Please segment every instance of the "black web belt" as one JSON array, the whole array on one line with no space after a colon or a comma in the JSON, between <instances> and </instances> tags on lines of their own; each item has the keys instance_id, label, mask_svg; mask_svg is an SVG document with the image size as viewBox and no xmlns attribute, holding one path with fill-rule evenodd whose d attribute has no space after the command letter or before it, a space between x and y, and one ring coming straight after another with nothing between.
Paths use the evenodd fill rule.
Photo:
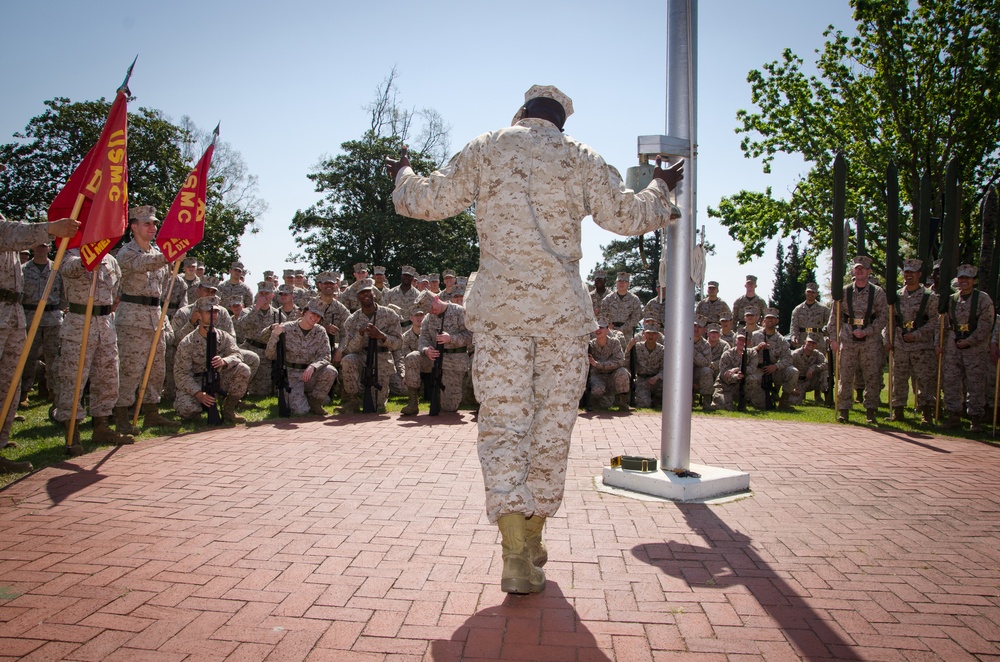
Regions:
<instances>
[{"instance_id":1,"label":"black web belt","mask_svg":"<svg viewBox=\"0 0 1000 662\"><path fill-rule=\"evenodd\" d=\"M20 303L21 293L14 291L0 288L0 302L12 303L13 304Z\"/></svg>"},{"instance_id":2,"label":"black web belt","mask_svg":"<svg viewBox=\"0 0 1000 662\"><path fill-rule=\"evenodd\" d=\"M92 316L96 317L109 315L112 313L113 305L108 305L104 306L96 305L92 307ZM81 315L86 315L86 304L80 304L70 303L68 306L69 312Z\"/></svg>"},{"instance_id":3,"label":"black web belt","mask_svg":"<svg viewBox=\"0 0 1000 662\"><path fill-rule=\"evenodd\" d=\"M120 301L130 303L149 306L154 306L158 307L161 303L161 299L157 297L140 296L123 294L120 297Z\"/></svg>"}]
</instances>

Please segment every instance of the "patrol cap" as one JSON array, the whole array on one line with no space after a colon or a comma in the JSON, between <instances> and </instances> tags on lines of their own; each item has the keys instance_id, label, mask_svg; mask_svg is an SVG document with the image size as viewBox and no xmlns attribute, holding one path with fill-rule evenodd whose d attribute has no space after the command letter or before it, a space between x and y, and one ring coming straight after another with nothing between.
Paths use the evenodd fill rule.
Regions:
<instances>
[{"instance_id":1,"label":"patrol cap","mask_svg":"<svg viewBox=\"0 0 1000 662\"><path fill-rule=\"evenodd\" d=\"M770 317L779 318L780 316L778 310L774 308L767 308L764 317Z\"/></svg>"},{"instance_id":2,"label":"patrol cap","mask_svg":"<svg viewBox=\"0 0 1000 662\"><path fill-rule=\"evenodd\" d=\"M404 265L401 269L401 274L405 275L409 275L415 277L418 275L414 267L408 265Z\"/></svg>"},{"instance_id":3,"label":"patrol cap","mask_svg":"<svg viewBox=\"0 0 1000 662\"><path fill-rule=\"evenodd\" d=\"M195 310L201 311L210 310L220 305L219 297L213 295L201 297L195 301Z\"/></svg>"},{"instance_id":4,"label":"patrol cap","mask_svg":"<svg viewBox=\"0 0 1000 662\"><path fill-rule=\"evenodd\" d=\"M815 282L810 282L806 284L805 291L808 292L817 292L818 294L818 286Z\"/></svg>"},{"instance_id":5,"label":"patrol cap","mask_svg":"<svg viewBox=\"0 0 1000 662\"><path fill-rule=\"evenodd\" d=\"M354 264L353 269L354 272L368 272L368 267L367 263L361 262Z\"/></svg>"},{"instance_id":6,"label":"patrol cap","mask_svg":"<svg viewBox=\"0 0 1000 662\"><path fill-rule=\"evenodd\" d=\"M442 277L444 278L451 277L456 277L454 270L449 269L445 269L442 273Z\"/></svg>"},{"instance_id":7,"label":"patrol cap","mask_svg":"<svg viewBox=\"0 0 1000 662\"><path fill-rule=\"evenodd\" d=\"M603 328L608 328L610 325L609 321L605 318L598 318L597 321L598 327Z\"/></svg>"},{"instance_id":8,"label":"patrol cap","mask_svg":"<svg viewBox=\"0 0 1000 662\"><path fill-rule=\"evenodd\" d=\"M238 270L242 272L246 270L242 262L237 260L231 263L230 270Z\"/></svg>"},{"instance_id":9,"label":"patrol cap","mask_svg":"<svg viewBox=\"0 0 1000 662\"><path fill-rule=\"evenodd\" d=\"M814 332L812 332L807 334L806 341L811 342L818 344L821 342L821 336Z\"/></svg>"},{"instance_id":10,"label":"patrol cap","mask_svg":"<svg viewBox=\"0 0 1000 662\"><path fill-rule=\"evenodd\" d=\"M708 287L714 287L718 289L719 285L718 281L708 281L707 286Z\"/></svg>"},{"instance_id":11,"label":"patrol cap","mask_svg":"<svg viewBox=\"0 0 1000 662\"><path fill-rule=\"evenodd\" d=\"M525 104L535 98L546 98L554 100L562 106L566 119L574 113L572 100L564 93L553 85L536 85L531 86L525 93L524 98ZM513 124L517 122L519 118L522 105L515 114Z\"/></svg>"},{"instance_id":12,"label":"patrol cap","mask_svg":"<svg viewBox=\"0 0 1000 662\"><path fill-rule=\"evenodd\" d=\"M659 325L655 321L651 320L645 320L642 328L644 332L654 332L659 333Z\"/></svg>"},{"instance_id":13,"label":"patrol cap","mask_svg":"<svg viewBox=\"0 0 1000 662\"><path fill-rule=\"evenodd\" d=\"M419 283L420 282L429 282L429 277L426 275L421 275L417 277Z\"/></svg>"},{"instance_id":14,"label":"patrol cap","mask_svg":"<svg viewBox=\"0 0 1000 662\"><path fill-rule=\"evenodd\" d=\"M429 274L429 282L440 282L439 274L435 273L431 273L433 274Z\"/></svg>"},{"instance_id":15,"label":"patrol cap","mask_svg":"<svg viewBox=\"0 0 1000 662\"><path fill-rule=\"evenodd\" d=\"M918 272L922 271L922 260L913 258L904 260L903 271Z\"/></svg>"},{"instance_id":16,"label":"patrol cap","mask_svg":"<svg viewBox=\"0 0 1000 662\"><path fill-rule=\"evenodd\" d=\"M753 308L748 308L744 310L744 317L748 316L749 315L757 316L757 311Z\"/></svg>"},{"instance_id":17,"label":"patrol cap","mask_svg":"<svg viewBox=\"0 0 1000 662\"><path fill-rule=\"evenodd\" d=\"M200 280L199 287L206 289L218 290L219 281L217 278L210 276L203 276Z\"/></svg>"},{"instance_id":18,"label":"patrol cap","mask_svg":"<svg viewBox=\"0 0 1000 662\"><path fill-rule=\"evenodd\" d=\"M359 293L366 290L370 290L374 289L374 281L369 278L366 278L356 281L356 291Z\"/></svg>"},{"instance_id":19,"label":"patrol cap","mask_svg":"<svg viewBox=\"0 0 1000 662\"><path fill-rule=\"evenodd\" d=\"M271 281L264 281L260 281L257 286L258 293L270 293L272 294L276 291Z\"/></svg>"},{"instance_id":20,"label":"patrol cap","mask_svg":"<svg viewBox=\"0 0 1000 662\"><path fill-rule=\"evenodd\" d=\"M757 276L753 275L747 275L746 277L746 281L744 281L748 283L750 282L754 283L756 286L757 282Z\"/></svg>"},{"instance_id":21,"label":"patrol cap","mask_svg":"<svg viewBox=\"0 0 1000 662\"><path fill-rule=\"evenodd\" d=\"M970 264L963 264L958 267L956 275L957 278L963 277L976 278L979 269L975 266Z\"/></svg>"},{"instance_id":22,"label":"patrol cap","mask_svg":"<svg viewBox=\"0 0 1000 662\"><path fill-rule=\"evenodd\" d=\"M731 312L723 312L719 317L720 321L731 321L733 320L733 316Z\"/></svg>"},{"instance_id":23,"label":"patrol cap","mask_svg":"<svg viewBox=\"0 0 1000 662\"><path fill-rule=\"evenodd\" d=\"M306 310L315 313L321 317L325 314L326 304L318 297L312 299L307 303Z\"/></svg>"},{"instance_id":24,"label":"patrol cap","mask_svg":"<svg viewBox=\"0 0 1000 662\"><path fill-rule=\"evenodd\" d=\"M335 283L339 280L333 273L328 271L324 271L317 274L316 279L317 284L328 283Z\"/></svg>"},{"instance_id":25,"label":"patrol cap","mask_svg":"<svg viewBox=\"0 0 1000 662\"><path fill-rule=\"evenodd\" d=\"M230 297L226 300L224 305L228 308L237 305L243 306L243 301L242 297L238 295L235 295Z\"/></svg>"},{"instance_id":26,"label":"patrol cap","mask_svg":"<svg viewBox=\"0 0 1000 662\"><path fill-rule=\"evenodd\" d=\"M182 263L182 267L197 266L198 262L196 258L190 257L184 259Z\"/></svg>"},{"instance_id":27,"label":"patrol cap","mask_svg":"<svg viewBox=\"0 0 1000 662\"><path fill-rule=\"evenodd\" d=\"M630 274L627 272L618 272L616 281L623 281L627 282L630 281Z\"/></svg>"},{"instance_id":28,"label":"patrol cap","mask_svg":"<svg viewBox=\"0 0 1000 662\"><path fill-rule=\"evenodd\" d=\"M457 284L463 286L463 287L467 285L468 283L468 277L461 276L463 277L457 277Z\"/></svg>"},{"instance_id":29,"label":"patrol cap","mask_svg":"<svg viewBox=\"0 0 1000 662\"><path fill-rule=\"evenodd\" d=\"M456 283L456 284L453 288L452 292L452 296L460 296L464 297L466 288L465 285Z\"/></svg>"},{"instance_id":30,"label":"patrol cap","mask_svg":"<svg viewBox=\"0 0 1000 662\"><path fill-rule=\"evenodd\" d=\"M708 318L703 315L695 315L694 319L694 323L701 327L706 327L708 324Z\"/></svg>"},{"instance_id":31,"label":"patrol cap","mask_svg":"<svg viewBox=\"0 0 1000 662\"><path fill-rule=\"evenodd\" d=\"M414 311L419 311L425 314L430 314L435 296L433 293L428 290L424 290L418 294L414 301L413 308Z\"/></svg>"},{"instance_id":32,"label":"patrol cap","mask_svg":"<svg viewBox=\"0 0 1000 662\"><path fill-rule=\"evenodd\" d=\"M130 222L158 222L155 210L153 206L145 205L131 208L129 211L129 216Z\"/></svg>"},{"instance_id":33,"label":"patrol cap","mask_svg":"<svg viewBox=\"0 0 1000 662\"><path fill-rule=\"evenodd\" d=\"M294 270L292 269L284 269L283 272L283 278L289 278L294 277Z\"/></svg>"},{"instance_id":34,"label":"patrol cap","mask_svg":"<svg viewBox=\"0 0 1000 662\"><path fill-rule=\"evenodd\" d=\"M714 323L707 325L707 333L721 333L722 329L721 330L721 325Z\"/></svg>"},{"instance_id":35,"label":"patrol cap","mask_svg":"<svg viewBox=\"0 0 1000 662\"><path fill-rule=\"evenodd\" d=\"M295 271L294 269L294 274L296 277L305 275L304 269L296 269Z\"/></svg>"},{"instance_id":36,"label":"patrol cap","mask_svg":"<svg viewBox=\"0 0 1000 662\"><path fill-rule=\"evenodd\" d=\"M295 290L294 286L290 284L283 284L278 287L278 294L286 294L293 295Z\"/></svg>"},{"instance_id":37,"label":"patrol cap","mask_svg":"<svg viewBox=\"0 0 1000 662\"><path fill-rule=\"evenodd\" d=\"M853 264L853 266L861 266L867 269L871 269L871 258L867 256L860 255L855 257Z\"/></svg>"},{"instance_id":38,"label":"patrol cap","mask_svg":"<svg viewBox=\"0 0 1000 662\"><path fill-rule=\"evenodd\" d=\"M274 276L274 271L270 270L265 270L262 275L266 279L270 278Z\"/></svg>"},{"instance_id":39,"label":"patrol cap","mask_svg":"<svg viewBox=\"0 0 1000 662\"><path fill-rule=\"evenodd\" d=\"M596 270L594 273L593 277L595 280L598 279L606 279L606 272L603 270Z\"/></svg>"}]
</instances>

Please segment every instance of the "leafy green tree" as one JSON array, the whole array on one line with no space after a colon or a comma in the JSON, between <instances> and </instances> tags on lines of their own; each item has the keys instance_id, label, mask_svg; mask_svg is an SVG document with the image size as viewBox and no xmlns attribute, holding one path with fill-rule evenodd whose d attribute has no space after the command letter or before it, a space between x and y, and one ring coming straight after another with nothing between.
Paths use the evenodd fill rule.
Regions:
<instances>
[{"instance_id":1,"label":"leafy green tree","mask_svg":"<svg viewBox=\"0 0 1000 662\"><path fill-rule=\"evenodd\" d=\"M789 331L792 310L805 299L805 293L806 283L815 282L815 272L803 255L799 245L797 237L793 236L786 255L784 245L779 241L776 251L775 277L772 291L768 306L778 309L779 315L779 332L786 335Z\"/></svg>"},{"instance_id":2,"label":"leafy green tree","mask_svg":"<svg viewBox=\"0 0 1000 662\"><path fill-rule=\"evenodd\" d=\"M748 73L754 110L737 112L744 156L761 159L765 173L778 153L800 156L809 166L786 200L774 196L770 187L763 192L744 190L723 198L709 213L727 226L732 237L742 243L741 262L761 255L768 239L804 231L811 239L805 250L811 259L831 245L832 165L836 152L844 152L849 165L847 210L862 206L869 221L870 253L880 274L884 269L885 229L885 170L892 159L899 169L901 206L917 204L921 174L926 170L933 180L932 216L941 216L946 165L951 158L959 158L963 188L962 251L964 260L977 256L979 239L974 214L981 196L1000 176L1000 79L995 75L1000 66L1000 4L993 0L852 0L856 32L853 37L831 26L823 34L828 38L815 63L817 75L806 75L801 58L786 48L780 59ZM915 254L917 239L916 214L900 214L901 252Z\"/></svg>"},{"instance_id":3,"label":"leafy green tree","mask_svg":"<svg viewBox=\"0 0 1000 662\"><path fill-rule=\"evenodd\" d=\"M608 292L614 291L617 273L623 271L631 274L630 289L644 303L655 296L658 279L661 254L661 231L657 231L638 237L630 237L612 240L606 246L602 246L602 260L588 276L587 281L588 287L592 287L594 270L601 269L606 271Z\"/></svg>"},{"instance_id":4,"label":"leafy green tree","mask_svg":"<svg viewBox=\"0 0 1000 662\"><path fill-rule=\"evenodd\" d=\"M0 162L7 166L0 176L0 207L12 218L42 221L52 200L98 138L111 105L105 100L74 102L60 96L44 102L47 110L29 121L24 131L14 134L15 141L0 145ZM129 139L128 149L130 206L147 204L155 207L160 215L165 214L186 177L210 141L210 134L200 130L184 117L180 126L171 123L160 110L141 107L130 112L128 121ZM240 154L225 142L218 142L214 154L206 205L205 239L189 253L206 262L209 273L225 273L238 253L240 237L246 232L256 233L255 219L267 207L257 196L256 178L249 174Z\"/></svg>"},{"instance_id":5,"label":"leafy green tree","mask_svg":"<svg viewBox=\"0 0 1000 662\"><path fill-rule=\"evenodd\" d=\"M467 275L478 268L478 240L473 213L468 211L433 224L397 215L392 200L394 184L386 172L383 162L387 156L398 156L403 145L415 140L409 151L411 166L418 173L427 174L440 166L447 152L447 129L436 112L425 110L418 113L401 109L396 95L394 70L377 90L376 100L368 108L372 119L371 128L359 139L342 143L340 155L324 158L307 176L324 196L317 204L295 213L290 228L302 255L315 271L342 270L349 274L353 263L384 264L391 281L403 265L409 264L422 273L439 272L448 268ZM423 119L423 129L413 137L413 122Z\"/></svg>"}]
</instances>

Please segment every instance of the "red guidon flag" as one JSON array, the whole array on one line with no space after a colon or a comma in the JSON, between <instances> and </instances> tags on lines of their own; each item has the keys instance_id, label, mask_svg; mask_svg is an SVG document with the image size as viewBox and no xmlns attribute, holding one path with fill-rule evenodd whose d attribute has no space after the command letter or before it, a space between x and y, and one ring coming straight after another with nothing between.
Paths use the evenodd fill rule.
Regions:
<instances>
[{"instance_id":1,"label":"red guidon flag","mask_svg":"<svg viewBox=\"0 0 1000 662\"><path fill-rule=\"evenodd\" d=\"M218 135L218 127L216 127L212 142L186 180L164 218L156 239L156 243L168 261L173 262L200 242L204 234L204 221L206 209L206 200L207 182L215 141Z\"/></svg>"},{"instance_id":2,"label":"red guidon flag","mask_svg":"<svg viewBox=\"0 0 1000 662\"><path fill-rule=\"evenodd\" d=\"M124 234L128 215L127 170L127 89L121 88L117 94L99 140L71 176L66 185L50 206L47 217L52 221L69 216L80 195L84 200L77 219L81 222L81 228L71 240L67 248L79 248L84 266L91 271Z\"/></svg>"}]
</instances>

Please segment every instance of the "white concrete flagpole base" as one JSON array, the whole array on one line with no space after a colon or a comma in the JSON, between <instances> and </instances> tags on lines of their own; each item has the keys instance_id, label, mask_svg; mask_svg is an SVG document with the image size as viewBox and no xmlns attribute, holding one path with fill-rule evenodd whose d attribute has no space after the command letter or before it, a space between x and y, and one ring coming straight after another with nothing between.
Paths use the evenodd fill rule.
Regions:
<instances>
[{"instance_id":1,"label":"white concrete flagpole base","mask_svg":"<svg viewBox=\"0 0 1000 662\"><path fill-rule=\"evenodd\" d=\"M681 502L708 500L749 491L750 479L749 473L722 468L691 463L690 471L700 474L700 478L678 477L672 471L641 472L606 466L603 470L603 481L605 485Z\"/></svg>"}]
</instances>

